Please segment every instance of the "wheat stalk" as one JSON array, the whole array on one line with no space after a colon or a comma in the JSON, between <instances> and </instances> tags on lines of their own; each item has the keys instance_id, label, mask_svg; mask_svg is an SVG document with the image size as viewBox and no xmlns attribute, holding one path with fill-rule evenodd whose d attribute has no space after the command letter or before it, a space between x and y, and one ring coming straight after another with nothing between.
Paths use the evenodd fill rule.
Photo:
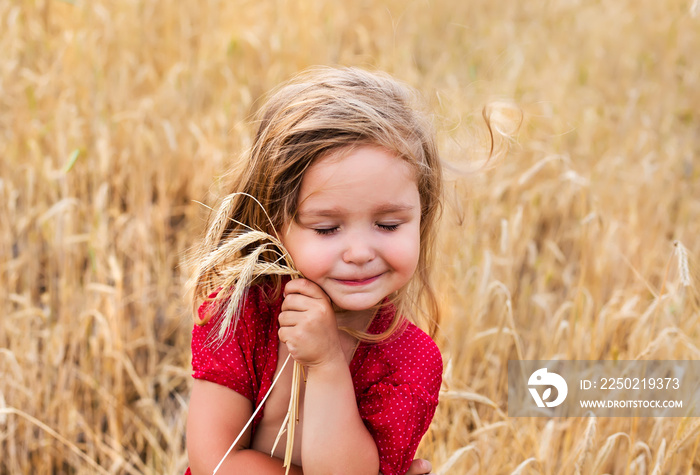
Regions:
<instances>
[{"instance_id":1,"label":"wheat stalk","mask_svg":"<svg viewBox=\"0 0 700 475\"><path fill-rule=\"evenodd\" d=\"M522 474L526 467L532 463L539 464L538 460L534 457L530 457L519 464L516 468L511 474L512 475L518 475Z\"/></svg>"},{"instance_id":2,"label":"wheat stalk","mask_svg":"<svg viewBox=\"0 0 700 475\"><path fill-rule=\"evenodd\" d=\"M666 454L666 440L667 439L663 438L658 451L657 458L656 462L652 471L652 475L661 475L664 465Z\"/></svg>"},{"instance_id":3,"label":"wheat stalk","mask_svg":"<svg viewBox=\"0 0 700 475\"><path fill-rule=\"evenodd\" d=\"M481 464L479 451L476 445L472 443L457 450L453 452L450 456L436 472L437 474L442 475L447 474L457 462L461 459L462 455L468 452L472 452L472 451L476 454L478 465Z\"/></svg>"},{"instance_id":4,"label":"wheat stalk","mask_svg":"<svg viewBox=\"0 0 700 475\"><path fill-rule=\"evenodd\" d=\"M582 473L583 468L587 465L588 460L592 453L595 438L597 430L597 420L595 416L590 416L591 418L588 423L587 427L585 431L584 437L579 446L580 448L580 453L575 464L575 472L577 475Z\"/></svg>"},{"instance_id":5,"label":"wheat stalk","mask_svg":"<svg viewBox=\"0 0 700 475\"><path fill-rule=\"evenodd\" d=\"M607 461L609 457L613 452L617 439L622 438L620 437L627 439L628 442L631 442L630 438L628 434L623 432L617 432L607 438L603 446L598 452L594 461L592 473L601 473L603 468Z\"/></svg>"},{"instance_id":6,"label":"wheat stalk","mask_svg":"<svg viewBox=\"0 0 700 475\"><path fill-rule=\"evenodd\" d=\"M214 468L213 474L216 474L226 458L230 453L236 444L240 439L254 419L254 418L262 407L270 394L273 387L276 385L277 381L283 372L291 356L292 355L288 355L280 371L274 381L269 391L265 395L262 400L242 429L236 438L232 443L220 461L218 465ZM278 439L282 431L280 429L280 434L278 434ZM283 422L283 429L285 424ZM288 420L285 418L285 422Z\"/></svg>"},{"instance_id":7,"label":"wheat stalk","mask_svg":"<svg viewBox=\"0 0 700 475\"><path fill-rule=\"evenodd\" d=\"M49 426L40 420L21 410L11 407L0 408L0 413L4 418L8 414L13 414L23 418L50 435L80 457L84 461L92 467L98 473L108 474L109 472L100 466L76 445Z\"/></svg>"},{"instance_id":8,"label":"wheat stalk","mask_svg":"<svg viewBox=\"0 0 700 475\"><path fill-rule=\"evenodd\" d=\"M679 241L675 241L674 244L675 250L678 260L678 265L681 285L685 287L689 287L691 285L691 281L688 260L688 252L684 245Z\"/></svg>"},{"instance_id":9,"label":"wheat stalk","mask_svg":"<svg viewBox=\"0 0 700 475\"><path fill-rule=\"evenodd\" d=\"M689 440L696 436L700 431L700 419L695 419L685 430L673 443L669 451L672 455L679 451Z\"/></svg>"},{"instance_id":10,"label":"wheat stalk","mask_svg":"<svg viewBox=\"0 0 700 475\"><path fill-rule=\"evenodd\" d=\"M217 263L224 263L224 269L218 269L218 274L222 279L221 286L223 294L216 298L227 299L223 317L214 328L221 342L229 331L235 332L241 309L241 302L245 300L248 288L255 279L262 276L277 275L288 275L294 278L303 276L295 268L292 260L279 238L229 218L248 230L237 234L220 247L212 251L200 265L200 275L216 268ZM293 450L295 428L299 421L298 409L302 377L302 366L294 360L290 400L287 415L277 435L272 451L273 453L282 435L286 430L287 436L284 461L285 474L289 474ZM245 432L265 402L284 370L291 356L289 354L280 371L259 405L213 471L216 474L226 458ZM270 218L261 203L252 196L245 193L233 193L224 200L218 213L215 223L219 223L223 212L229 212L236 195L241 195L251 198L262 208L271 224ZM265 253L274 255L278 258L273 262L262 261L261 256ZM212 246L214 233L210 232L204 240ZM251 251L244 255L245 249L256 243L260 243Z\"/></svg>"}]
</instances>

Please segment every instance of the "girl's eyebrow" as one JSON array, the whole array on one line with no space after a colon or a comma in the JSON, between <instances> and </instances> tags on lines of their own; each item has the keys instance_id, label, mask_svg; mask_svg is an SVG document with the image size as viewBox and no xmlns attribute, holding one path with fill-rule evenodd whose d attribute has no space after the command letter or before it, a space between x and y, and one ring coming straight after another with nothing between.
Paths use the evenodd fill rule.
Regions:
<instances>
[{"instance_id":1,"label":"girl's eyebrow","mask_svg":"<svg viewBox=\"0 0 700 475\"><path fill-rule=\"evenodd\" d=\"M332 207L328 208L315 208L300 210L298 211L298 215L321 217L336 217L344 214L348 211L340 207ZM414 209L413 205L398 203L386 203L377 206L372 210L374 215L381 215L399 212L410 211Z\"/></svg>"}]
</instances>

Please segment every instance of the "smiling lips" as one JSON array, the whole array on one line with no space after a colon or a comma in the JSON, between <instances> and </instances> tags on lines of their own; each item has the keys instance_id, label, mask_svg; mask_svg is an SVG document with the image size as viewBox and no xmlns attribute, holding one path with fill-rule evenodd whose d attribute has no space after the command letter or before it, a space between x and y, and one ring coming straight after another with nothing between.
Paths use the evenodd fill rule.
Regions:
<instances>
[{"instance_id":1,"label":"smiling lips","mask_svg":"<svg viewBox=\"0 0 700 475\"><path fill-rule=\"evenodd\" d=\"M355 286L359 286L366 285L373 282L379 278L383 273L367 278L357 279L346 280L342 279L334 279L338 282L344 285Z\"/></svg>"}]
</instances>

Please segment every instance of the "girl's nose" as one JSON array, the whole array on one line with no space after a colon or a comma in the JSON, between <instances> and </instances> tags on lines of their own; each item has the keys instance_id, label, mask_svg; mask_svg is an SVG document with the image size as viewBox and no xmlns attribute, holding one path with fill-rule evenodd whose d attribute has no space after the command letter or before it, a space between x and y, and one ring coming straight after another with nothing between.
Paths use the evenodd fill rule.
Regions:
<instances>
[{"instance_id":1,"label":"girl's nose","mask_svg":"<svg viewBox=\"0 0 700 475\"><path fill-rule=\"evenodd\" d=\"M375 258L375 252L369 241L365 239L357 237L352 237L348 242L342 256L344 261L345 262L360 265L369 262Z\"/></svg>"}]
</instances>

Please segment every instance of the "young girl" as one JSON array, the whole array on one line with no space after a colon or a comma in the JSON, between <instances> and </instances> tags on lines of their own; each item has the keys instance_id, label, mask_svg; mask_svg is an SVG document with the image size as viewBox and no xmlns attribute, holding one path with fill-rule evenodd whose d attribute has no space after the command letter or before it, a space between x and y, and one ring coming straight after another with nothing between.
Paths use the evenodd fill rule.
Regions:
<instances>
[{"instance_id":1,"label":"young girl","mask_svg":"<svg viewBox=\"0 0 700 475\"><path fill-rule=\"evenodd\" d=\"M352 68L318 68L301 75L278 90L260 111L258 132L244 168L237 172L232 192L210 224L201 257L209 262L196 276L195 299L200 306L192 340L194 382L186 434L190 466L193 474L211 474L271 387L274 377L280 377L251 426L223 462L219 473L283 474L284 436L272 458L270 453L287 411L291 385L291 365L279 374L288 354L304 367L299 423L295 432L292 473L405 474L429 473L429 463L411 460L435 412L441 380L442 358L432 339L408 320L422 316L437 325L437 306L430 280L431 257L442 189L442 174L434 136L426 118L414 107L415 94L389 77ZM238 318L223 339L212 343L211 337L226 303L214 297L220 288L222 271L230 261L211 259L214 252L232 238L248 229L245 225L278 236L304 278L292 279L276 276L258 279L249 287ZM272 262L277 256L263 254L261 258Z\"/></svg>"}]
</instances>

